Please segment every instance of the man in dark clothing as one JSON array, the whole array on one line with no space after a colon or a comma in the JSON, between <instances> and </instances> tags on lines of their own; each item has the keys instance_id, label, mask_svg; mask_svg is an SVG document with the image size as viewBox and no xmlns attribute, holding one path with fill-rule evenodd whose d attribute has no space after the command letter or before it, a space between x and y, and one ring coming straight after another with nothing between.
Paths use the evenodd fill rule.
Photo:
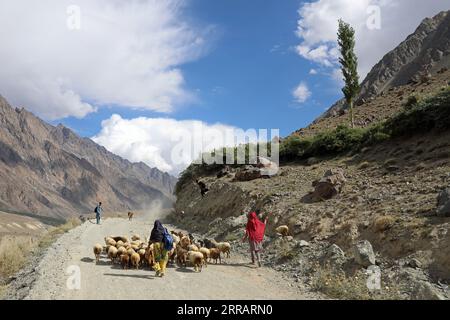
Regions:
<instances>
[{"instance_id":1,"label":"man in dark clothing","mask_svg":"<svg viewBox=\"0 0 450 320\"><path fill-rule=\"evenodd\" d=\"M102 202L99 202L98 206L95 208L96 220L97 224L100 224L101 216L101 215L103 211L102 206Z\"/></svg>"},{"instance_id":2,"label":"man in dark clothing","mask_svg":"<svg viewBox=\"0 0 450 320\"><path fill-rule=\"evenodd\" d=\"M204 196L209 190L204 182L200 181L197 178L196 183L199 185L201 193L202 199Z\"/></svg>"}]
</instances>

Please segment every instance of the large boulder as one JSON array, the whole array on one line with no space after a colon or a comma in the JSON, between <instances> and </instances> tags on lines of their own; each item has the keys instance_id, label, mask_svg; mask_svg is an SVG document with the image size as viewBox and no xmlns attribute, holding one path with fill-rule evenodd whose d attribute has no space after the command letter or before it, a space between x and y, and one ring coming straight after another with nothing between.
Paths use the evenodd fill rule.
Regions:
<instances>
[{"instance_id":1,"label":"large boulder","mask_svg":"<svg viewBox=\"0 0 450 320\"><path fill-rule=\"evenodd\" d=\"M321 260L322 264L327 264L335 268L342 268L342 267L347 261L347 259L344 252L340 247L335 244L330 245L325 251L323 256Z\"/></svg>"},{"instance_id":2,"label":"large boulder","mask_svg":"<svg viewBox=\"0 0 450 320\"><path fill-rule=\"evenodd\" d=\"M437 200L437 215L443 217L450 217L450 188L448 188L440 192L440 193Z\"/></svg>"},{"instance_id":3,"label":"large boulder","mask_svg":"<svg viewBox=\"0 0 450 320\"><path fill-rule=\"evenodd\" d=\"M375 264L376 261L374 252L372 246L370 242L366 240L364 240L357 243L356 244L353 249L354 256L355 260L355 262L364 267L368 267Z\"/></svg>"},{"instance_id":4,"label":"large boulder","mask_svg":"<svg viewBox=\"0 0 450 320\"><path fill-rule=\"evenodd\" d=\"M249 181L261 178L262 177L261 170L261 169L251 166L247 166L237 171L235 175L235 180L238 181Z\"/></svg>"},{"instance_id":5,"label":"large boulder","mask_svg":"<svg viewBox=\"0 0 450 320\"><path fill-rule=\"evenodd\" d=\"M279 172L279 168L278 164L266 158L259 156L257 158L257 166L260 170L262 176L270 177L275 175Z\"/></svg>"},{"instance_id":6,"label":"large boulder","mask_svg":"<svg viewBox=\"0 0 450 320\"><path fill-rule=\"evenodd\" d=\"M313 192L306 196L310 202L314 202L328 200L333 198L340 194L346 182L343 169L339 168L328 170L323 177L319 180L314 181L312 185L315 188Z\"/></svg>"}]
</instances>

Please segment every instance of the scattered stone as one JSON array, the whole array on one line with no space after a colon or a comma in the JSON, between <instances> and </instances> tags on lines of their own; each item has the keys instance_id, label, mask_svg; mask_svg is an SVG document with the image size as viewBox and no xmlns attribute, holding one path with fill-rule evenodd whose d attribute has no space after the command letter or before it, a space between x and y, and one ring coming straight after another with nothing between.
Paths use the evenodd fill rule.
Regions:
<instances>
[{"instance_id":1,"label":"scattered stone","mask_svg":"<svg viewBox=\"0 0 450 320\"><path fill-rule=\"evenodd\" d=\"M299 244L298 242L298 247L302 248L305 247L309 247L310 245L310 243L304 240L300 240Z\"/></svg>"},{"instance_id":2,"label":"scattered stone","mask_svg":"<svg viewBox=\"0 0 450 320\"><path fill-rule=\"evenodd\" d=\"M303 202L315 202L332 199L338 195L342 190L346 182L343 169L339 168L335 168L327 171L322 179L313 182L314 192L307 195L303 198Z\"/></svg>"},{"instance_id":3,"label":"scattered stone","mask_svg":"<svg viewBox=\"0 0 450 320\"><path fill-rule=\"evenodd\" d=\"M412 259L408 262L408 266L412 268L420 269L422 266L422 264L418 259L414 258Z\"/></svg>"},{"instance_id":4,"label":"scattered stone","mask_svg":"<svg viewBox=\"0 0 450 320\"><path fill-rule=\"evenodd\" d=\"M437 199L437 215L441 217L450 217L450 188L448 188L440 192Z\"/></svg>"},{"instance_id":5,"label":"scattered stone","mask_svg":"<svg viewBox=\"0 0 450 320\"><path fill-rule=\"evenodd\" d=\"M345 253L344 252L340 247L335 244L332 244L326 251L325 256L326 260L336 266L337 265L343 265L346 261Z\"/></svg>"},{"instance_id":6,"label":"scattered stone","mask_svg":"<svg viewBox=\"0 0 450 320\"><path fill-rule=\"evenodd\" d=\"M369 267L370 265L374 265L376 261L374 252L372 246L370 242L366 240L364 240L359 242L354 246L353 250L355 261L360 265L364 267Z\"/></svg>"}]
</instances>

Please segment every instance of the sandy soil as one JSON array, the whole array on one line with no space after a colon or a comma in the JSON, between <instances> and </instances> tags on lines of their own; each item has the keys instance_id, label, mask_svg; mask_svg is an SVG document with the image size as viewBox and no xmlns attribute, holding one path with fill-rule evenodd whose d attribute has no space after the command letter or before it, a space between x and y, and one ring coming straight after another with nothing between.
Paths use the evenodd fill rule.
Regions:
<instances>
[{"instance_id":1,"label":"sandy soil","mask_svg":"<svg viewBox=\"0 0 450 320\"><path fill-rule=\"evenodd\" d=\"M103 238L107 235L126 235L139 234L143 237L147 235L151 229L151 220L137 219L131 222L124 219L115 218L105 220L102 225L98 226L88 221L79 227L62 236L58 241L51 246L40 263L36 270L38 276L26 299L140 299L174 299L178 300L203 299L307 299L314 298L309 294L305 293L282 278L280 274L271 269L265 268L256 269L248 264L248 258L235 253L221 265L210 265L200 273L195 273L192 268L178 268L174 266L168 269L166 277L162 278L154 278L154 272L148 269L132 270L123 270L117 266L113 266L104 255L98 265L94 263L92 248L95 243L103 243ZM78 266L80 271L81 285L79 290L70 290L67 286L67 282L70 276L66 272L69 266Z\"/></svg>"}]
</instances>

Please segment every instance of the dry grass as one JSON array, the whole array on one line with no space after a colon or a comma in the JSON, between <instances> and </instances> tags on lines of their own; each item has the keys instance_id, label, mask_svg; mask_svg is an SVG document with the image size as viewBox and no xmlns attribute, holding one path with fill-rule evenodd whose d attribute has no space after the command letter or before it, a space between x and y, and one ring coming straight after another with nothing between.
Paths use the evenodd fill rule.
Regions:
<instances>
[{"instance_id":1,"label":"dry grass","mask_svg":"<svg viewBox=\"0 0 450 320\"><path fill-rule=\"evenodd\" d=\"M392 216L386 215L384 216L379 216L374 219L373 224L373 228L375 232L380 233L378 232L383 232L389 229L393 226L397 219Z\"/></svg>"},{"instance_id":2,"label":"dry grass","mask_svg":"<svg viewBox=\"0 0 450 320\"><path fill-rule=\"evenodd\" d=\"M0 298L1 300L4 296L6 292L7 288L8 287L4 285L0 285Z\"/></svg>"},{"instance_id":3,"label":"dry grass","mask_svg":"<svg viewBox=\"0 0 450 320\"><path fill-rule=\"evenodd\" d=\"M38 247L42 249L48 246L55 241L58 236L81 224L78 219L72 219L60 226L51 229L36 242L34 238L27 236L11 236L3 237L0 242L0 280L12 276L25 266L30 256ZM0 285L0 297L7 287Z\"/></svg>"},{"instance_id":4,"label":"dry grass","mask_svg":"<svg viewBox=\"0 0 450 320\"><path fill-rule=\"evenodd\" d=\"M69 220L64 224L53 228L48 231L41 239L39 243L39 247L42 248L46 248L54 242L58 236L59 236L80 225L81 223L79 219L73 218Z\"/></svg>"},{"instance_id":5,"label":"dry grass","mask_svg":"<svg viewBox=\"0 0 450 320\"><path fill-rule=\"evenodd\" d=\"M0 246L0 277L6 278L14 274L22 268L25 264L30 253L35 247L35 245L30 237L6 237L1 240Z\"/></svg>"},{"instance_id":6,"label":"dry grass","mask_svg":"<svg viewBox=\"0 0 450 320\"><path fill-rule=\"evenodd\" d=\"M371 292L367 287L366 282L367 276L361 272L352 277L346 276L343 271L337 271L328 266L322 267L317 265L315 268L316 272L313 276L312 283L312 289L321 292L334 299L349 300L400 300L405 298L400 292L399 288L394 284L382 284L383 289Z\"/></svg>"}]
</instances>

